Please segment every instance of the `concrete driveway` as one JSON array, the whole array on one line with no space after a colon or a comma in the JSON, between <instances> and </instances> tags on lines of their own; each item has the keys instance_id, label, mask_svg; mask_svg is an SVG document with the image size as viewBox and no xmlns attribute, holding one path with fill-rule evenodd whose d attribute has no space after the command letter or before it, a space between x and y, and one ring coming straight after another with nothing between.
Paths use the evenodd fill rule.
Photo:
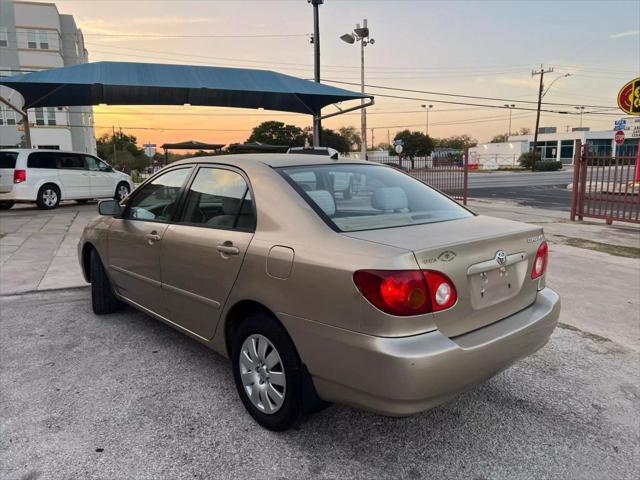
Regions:
<instances>
[{"instance_id":1,"label":"concrete driveway","mask_svg":"<svg viewBox=\"0 0 640 480\"><path fill-rule=\"evenodd\" d=\"M245 413L234 387L228 361L178 332L132 309L101 318L92 314L87 290L34 293L0 299L2 326L0 417L0 479L86 479L287 478L355 478L582 479L637 479L640 455L638 415L640 401L638 353L601 337L566 328L559 328L545 348L479 387L430 412L403 419L387 418L335 405L302 423L297 430L276 434L262 429Z\"/></svg>"}]
</instances>

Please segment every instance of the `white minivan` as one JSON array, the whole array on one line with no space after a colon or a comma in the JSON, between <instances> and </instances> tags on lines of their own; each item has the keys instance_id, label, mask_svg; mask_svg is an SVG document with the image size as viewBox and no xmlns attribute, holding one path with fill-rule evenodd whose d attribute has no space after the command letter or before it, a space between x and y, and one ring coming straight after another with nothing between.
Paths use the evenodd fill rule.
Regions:
<instances>
[{"instance_id":1,"label":"white minivan","mask_svg":"<svg viewBox=\"0 0 640 480\"><path fill-rule=\"evenodd\" d=\"M0 153L0 209L10 209L15 203L34 202L42 209L52 209L57 207L61 200L74 200L82 202L98 198L114 198L122 201L131 191L133 186L130 175L115 170L103 160L88 154L55 150L33 149L2 149Z\"/></svg>"}]
</instances>

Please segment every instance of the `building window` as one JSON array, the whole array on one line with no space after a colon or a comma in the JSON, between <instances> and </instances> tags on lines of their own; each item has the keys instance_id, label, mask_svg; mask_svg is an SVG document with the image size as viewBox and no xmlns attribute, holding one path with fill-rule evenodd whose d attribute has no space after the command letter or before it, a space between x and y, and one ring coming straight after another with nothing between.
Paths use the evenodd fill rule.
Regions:
<instances>
[{"instance_id":1,"label":"building window","mask_svg":"<svg viewBox=\"0 0 640 480\"><path fill-rule=\"evenodd\" d=\"M588 149L590 155L599 156L612 156L612 141L609 139L594 139L592 140L587 140Z\"/></svg>"},{"instance_id":2,"label":"building window","mask_svg":"<svg viewBox=\"0 0 640 480\"><path fill-rule=\"evenodd\" d=\"M3 48L7 48L8 46L8 31L6 27L0 27L0 47Z\"/></svg>"},{"instance_id":3,"label":"building window","mask_svg":"<svg viewBox=\"0 0 640 480\"><path fill-rule=\"evenodd\" d=\"M574 149L574 140L561 140L561 146L560 155L562 162L567 160L571 161L573 159Z\"/></svg>"},{"instance_id":4,"label":"building window","mask_svg":"<svg viewBox=\"0 0 640 480\"><path fill-rule=\"evenodd\" d=\"M43 108L35 108L36 125L45 125L44 114L44 112Z\"/></svg>"},{"instance_id":5,"label":"building window","mask_svg":"<svg viewBox=\"0 0 640 480\"><path fill-rule=\"evenodd\" d=\"M49 32L45 30L40 30L42 31L38 31L38 36L39 48L42 49L49 49Z\"/></svg>"},{"instance_id":6,"label":"building window","mask_svg":"<svg viewBox=\"0 0 640 480\"><path fill-rule=\"evenodd\" d=\"M48 107L44 108L41 107L33 109L35 110L36 125L42 126L47 125L53 126L57 125L56 118L56 112L54 107Z\"/></svg>"},{"instance_id":7,"label":"building window","mask_svg":"<svg viewBox=\"0 0 640 480\"><path fill-rule=\"evenodd\" d=\"M0 107L0 126L9 125L17 125L17 113L13 110L7 107Z\"/></svg>"},{"instance_id":8,"label":"building window","mask_svg":"<svg viewBox=\"0 0 640 480\"><path fill-rule=\"evenodd\" d=\"M27 33L27 44L28 48L32 49L36 49L37 47L37 32L34 30L28 30Z\"/></svg>"},{"instance_id":9,"label":"building window","mask_svg":"<svg viewBox=\"0 0 640 480\"><path fill-rule=\"evenodd\" d=\"M56 125L56 111L54 107L47 107L46 109L47 125Z\"/></svg>"}]
</instances>

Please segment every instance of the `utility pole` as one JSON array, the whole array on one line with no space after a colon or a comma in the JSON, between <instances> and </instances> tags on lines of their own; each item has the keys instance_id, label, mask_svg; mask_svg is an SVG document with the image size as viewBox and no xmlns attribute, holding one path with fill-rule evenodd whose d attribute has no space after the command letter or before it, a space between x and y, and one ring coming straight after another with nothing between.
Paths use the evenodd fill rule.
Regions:
<instances>
[{"instance_id":1,"label":"utility pole","mask_svg":"<svg viewBox=\"0 0 640 480\"><path fill-rule=\"evenodd\" d=\"M116 164L117 157L116 150L116 143L115 128L112 124L112 133L113 153L113 160L112 162L115 166Z\"/></svg>"},{"instance_id":2,"label":"utility pole","mask_svg":"<svg viewBox=\"0 0 640 480\"><path fill-rule=\"evenodd\" d=\"M583 126L583 113L585 109L585 107L583 106L576 106L574 108L580 111L580 128L584 127Z\"/></svg>"},{"instance_id":3,"label":"utility pole","mask_svg":"<svg viewBox=\"0 0 640 480\"><path fill-rule=\"evenodd\" d=\"M425 109L426 113L426 124L425 135L428 136L429 134L429 110L433 108L433 105L429 105L423 104L420 106Z\"/></svg>"},{"instance_id":4,"label":"utility pole","mask_svg":"<svg viewBox=\"0 0 640 480\"><path fill-rule=\"evenodd\" d=\"M506 140L508 141L508 137L509 137L511 132L512 118L512 109L515 108L515 104L504 104L504 107L509 108L508 132L507 130Z\"/></svg>"},{"instance_id":5,"label":"utility pole","mask_svg":"<svg viewBox=\"0 0 640 480\"><path fill-rule=\"evenodd\" d=\"M371 136L372 134L371 143L371 148L373 149L375 148L375 144L374 139L375 139L374 134L374 128L371 128Z\"/></svg>"},{"instance_id":6,"label":"utility pole","mask_svg":"<svg viewBox=\"0 0 640 480\"><path fill-rule=\"evenodd\" d=\"M318 6L324 3L324 0L308 0L308 2L312 4L313 8L314 31L312 41L314 48L314 80L316 83L320 83L320 43L319 20L319 13ZM313 128L313 143L314 147L320 146L321 140L321 116L320 113L314 117Z\"/></svg>"},{"instance_id":7,"label":"utility pole","mask_svg":"<svg viewBox=\"0 0 640 480\"><path fill-rule=\"evenodd\" d=\"M532 77L540 74L539 92L537 105L536 124L535 123L534 139L532 149L534 153L532 164L532 170L535 163L535 155L538 138L539 123L540 119L541 104L543 93L544 83L543 85L544 74L554 72L553 67L545 70L542 64L540 71L532 71Z\"/></svg>"}]
</instances>

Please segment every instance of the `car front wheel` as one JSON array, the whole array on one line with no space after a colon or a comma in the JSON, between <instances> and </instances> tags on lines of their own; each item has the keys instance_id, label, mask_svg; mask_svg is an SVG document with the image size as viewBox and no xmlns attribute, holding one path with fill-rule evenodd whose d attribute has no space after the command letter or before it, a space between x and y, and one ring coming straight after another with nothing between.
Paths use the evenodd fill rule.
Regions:
<instances>
[{"instance_id":1,"label":"car front wheel","mask_svg":"<svg viewBox=\"0 0 640 480\"><path fill-rule=\"evenodd\" d=\"M115 296L109 279L107 275L103 264L96 250L92 249L90 256L90 271L91 287L92 307L95 314L100 315L114 313L123 305Z\"/></svg>"},{"instance_id":2,"label":"car front wheel","mask_svg":"<svg viewBox=\"0 0 640 480\"><path fill-rule=\"evenodd\" d=\"M232 365L234 378L240 398L250 415L263 427L275 431L281 431L291 428L301 417L303 412L302 397L302 371L299 359L293 343L281 326L270 315L258 313L249 315L240 325L232 340Z\"/></svg>"}]
</instances>

